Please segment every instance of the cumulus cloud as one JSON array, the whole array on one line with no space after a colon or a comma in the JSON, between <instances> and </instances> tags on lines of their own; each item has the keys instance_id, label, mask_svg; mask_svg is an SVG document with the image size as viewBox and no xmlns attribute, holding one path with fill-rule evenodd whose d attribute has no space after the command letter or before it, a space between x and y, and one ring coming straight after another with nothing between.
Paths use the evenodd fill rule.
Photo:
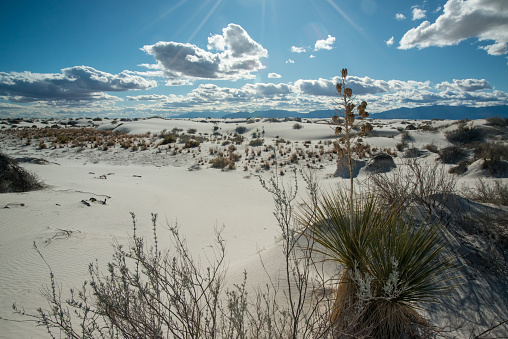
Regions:
<instances>
[{"instance_id":1,"label":"cumulus cloud","mask_svg":"<svg viewBox=\"0 0 508 339\"><path fill-rule=\"evenodd\" d=\"M54 73L46 74L26 72L19 73L15 72L8 73L0 72L0 95L7 97L9 101L14 102L55 101L64 100L68 101L93 100L113 100L117 98L106 93L133 90L144 90L156 87L156 81L152 80L148 80L140 76L129 74L129 72L125 71L115 75L97 70L91 67L83 66L77 66L63 69L59 74Z\"/></svg>"},{"instance_id":2,"label":"cumulus cloud","mask_svg":"<svg viewBox=\"0 0 508 339\"><path fill-rule=\"evenodd\" d=\"M412 10L412 16L413 14L412 20L414 21L422 19L426 17L426 10L421 9L417 7L414 7Z\"/></svg>"},{"instance_id":3,"label":"cumulus cloud","mask_svg":"<svg viewBox=\"0 0 508 339\"><path fill-rule=\"evenodd\" d=\"M306 48L304 47L300 47L292 46L291 48L291 52L296 53L302 53L306 52Z\"/></svg>"},{"instance_id":4,"label":"cumulus cloud","mask_svg":"<svg viewBox=\"0 0 508 339\"><path fill-rule=\"evenodd\" d=\"M309 57L310 59L311 57L311 59L316 57L316 56L311 54Z\"/></svg>"},{"instance_id":5,"label":"cumulus cloud","mask_svg":"<svg viewBox=\"0 0 508 339\"><path fill-rule=\"evenodd\" d=\"M285 62L288 63L294 64L296 62L294 60L290 59L289 59Z\"/></svg>"},{"instance_id":6,"label":"cumulus cloud","mask_svg":"<svg viewBox=\"0 0 508 339\"><path fill-rule=\"evenodd\" d=\"M395 16L396 19L400 21L404 20L406 19L405 15L401 13L397 13Z\"/></svg>"},{"instance_id":7,"label":"cumulus cloud","mask_svg":"<svg viewBox=\"0 0 508 339\"><path fill-rule=\"evenodd\" d=\"M241 26L234 24L230 24L223 30L222 35L213 35L208 38L207 51L195 45L187 43L169 42L159 42L153 45L146 45L141 49L158 60L156 65L149 65L149 67L163 70L165 76L171 80L177 81L199 79L222 79L227 80L248 79L256 77L251 73L264 68L259 58L268 57L267 50L251 38ZM215 49L218 53L210 52Z\"/></svg>"},{"instance_id":8,"label":"cumulus cloud","mask_svg":"<svg viewBox=\"0 0 508 339\"><path fill-rule=\"evenodd\" d=\"M394 37L393 36L388 40L386 41L386 45L389 47L393 45L394 41Z\"/></svg>"},{"instance_id":9,"label":"cumulus cloud","mask_svg":"<svg viewBox=\"0 0 508 339\"><path fill-rule=\"evenodd\" d=\"M316 41L315 46L315 51L322 50L320 49L330 50L334 47L331 46L333 45L335 41L335 37L330 36L332 35L327 35L329 36L325 39Z\"/></svg>"},{"instance_id":10,"label":"cumulus cloud","mask_svg":"<svg viewBox=\"0 0 508 339\"><path fill-rule=\"evenodd\" d=\"M268 78L281 78L281 75L276 73L269 73L268 76Z\"/></svg>"},{"instance_id":11,"label":"cumulus cloud","mask_svg":"<svg viewBox=\"0 0 508 339\"><path fill-rule=\"evenodd\" d=\"M145 95L131 96L127 96L127 99L130 101L156 101L167 100L169 97L165 95L162 95L152 94L150 95Z\"/></svg>"},{"instance_id":12,"label":"cumulus cloud","mask_svg":"<svg viewBox=\"0 0 508 339\"><path fill-rule=\"evenodd\" d=\"M458 90L468 92L472 92L482 90L491 89L490 83L484 79L454 79L452 84L446 81L436 85L436 89L441 91L450 90Z\"/></svg>"},{"instance_id":13,"label":"cumulus cloud","mask_svg":"<svg viewBox=\"0 0 508 339\"><path fill-rule=\"evenodd\" d=\"M428 20L423 22L417 27L411 29L401 38L398 49L424 48L432 46L444 46L457 45L462 41L469 38L476 38L480 41L493 41L495 42L487 45L480 46L480 48L485 50L492 55L500 55L508 53L507 47L508 37L508 1L504 0L471 0L467 1L457 0L448 0L444 6L443 13L437 18L436 22L431 24Z\"/></svg>"}]
</instances>

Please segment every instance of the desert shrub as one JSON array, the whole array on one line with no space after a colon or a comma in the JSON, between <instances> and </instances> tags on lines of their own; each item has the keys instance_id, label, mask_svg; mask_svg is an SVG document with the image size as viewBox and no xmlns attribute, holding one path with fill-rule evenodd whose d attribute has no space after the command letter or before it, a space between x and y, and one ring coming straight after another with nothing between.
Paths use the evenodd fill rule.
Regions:
<instances>
[{"instance_id":1,"label":"desert shrub","mask_svg":"<svg viewBox=\"0 0 508 339\"><path fill-rule=\"evenodd\" d=\"M404 155L407 158L415 158L419 157L422 153L417 147L412 147L405 150Z\"/></svg>"},{"instance_id":2,"label":"desert shrub","mask_svg":"<svg viewBox=\"0 0 508 339\"><path fill-rule=\"evenodd\" d=\"M396 149L401 152L405 149L406 145L403 143L397 143L396 145Z\"/></svg>"},{"instance_id":3,"label":"desert shrub","mask_svg":"<svg viewBox=\"0 0 508 339\"><path fill-rule=\"evenodd\" d=\"M189 128L187 131L188 134L195 134L197 131L197 129L193 128Z\"/></svg>"},{"instance_id":4,"label":"desert shrub","mask_svg":"<svg viewBox=\"0 0 508 339\"><path fill-rule=\"evenodd\" d=\"M173 134L166 134L163 136L163 140L161 141L161 145L165 145L171 143L175 143L177 140L176 136Z\"/></svg>"},{"instance_id":5,"label":"desert shrub","mask_svg":"<svg viewBox=\"0 0 508 339\"><path fill-rule=\"evenodd\" d=\"M256 139L254 139L249 142L249 146L262 146L264 143L264 139L258 138Z\"/></svg>"},{"instance_id":6,"label":"desert shrub","mask_svg":"<svg viewBox=\"0 0 508 339\"><path fill-rule=\"evenodd\" d=\"M214 168L224 169L225 167L234 168L234 162L233 162L229 159L221 155L218 156L214 158L209 161L213 169Z\"/></svg>"},{"instance_id":7,"label":"desert shrub","mask_svg":"<svg viewBox=\"0 0 508 339\"><path fill-rule=\"evenodd\" d=\"M500 180L489 180L480 178L475 180L475 184L474 188L465 188L464 193L466 197L474 201L485 203L492 203L492 204L508 206L508 183L504 183Z\"/></svg>"},{"instance_id":8,"label":"desert shrub","mask_svg":"<svg viewBox=\"0 0 508 339\"><path fill-rule=\"evenodd\" d=\"M456 174L461 175L466 173L468 169L469 163L468 161L460 161L457 166L451 167L448 172L448 173L452 174Z\"/></svg>"},{"instance_id":9,"label":"desert shrub","mask_svg":"<svg viewBox=\"0 0 508 339\"><path fill-rule=\"evenodd\" d=\"M436 145L434 144L429 144L425 146L425 150L426 149L430 152L434 153L438 153L439 151Z\"/></svg>"},{"instance_id":10,"label":"desert shrub","mask_svg":"<svg viewBox=\"0 0 508 339\"><path fill-rule=\"evenodd\" d=\"M504 127L508 126L508 119L504 118L502 118L495 116L497 117L490 117L486 119L487 123L487 125L492 126L500 127Z\"/></svg>"},{"instance_id":11,"label":"desert shrub","mask_svg":"<svg viewBox=\"0 0 508 339\"><path fill-rule=\"evenodd\" d=\"M19 166L18 162L6 155L0 152L0 193L21 192L25 192L35 190L42 189L43 185L35 174L30 173L23 168Z\"/></svg>"},{"instance_id":12,"label":"desert shrub","mask_svg":"<svg viewBox=\"0 0 508 339\"><path fill-rule=\"evenodd\" d=\"M455 130L445 132L445 136L451 143L458 144L468 144L474 142L483 141L483 133L478 128L474 127L469 127L465 125L459 125L459 127Z\"/></svg>"},{"instance_id":13,"label":"desert shrub","mask_svg":"<svg viewBox=\"0 0 508 339\"><path fill-rule=\"evenodd\" d=\"M508 169L508 165L506 161L508 158L508 145L500 143L493 142L484 143L478 144L474 151L475 157L483 159L482 169L487 170L489 174L496 176L504 176Z\"/></svg>"},{"instance_id":14,"label":"desert shrub","mask_svg":"<svg viewBox=\"0 0 508 339\"><path fill-rule=\"evenodd\" d=\"M230 137L231 142L232 142L237 145L238 145L242 144L245 139L245 137L239 134L235 134L231 139Z\"/></svg>"},{"instance_id":15,"label":"desert shrub","mask_svg":"<svg viewBox=\"0 0 508 339\"><path fill-rule=\"evenodd\" d=\"M406 143L412 142L414 141L414 137L410 135L410 134L407 130L401 133L401 142L404 144L408 144Z\"/></svg>"},{"instance_id":16,"label":"desert shrub","mask_svg":"<svg viewBox=\"0 0 508 339\"><path fill-rule=\"evenodd\" d=\"M188 141L185 144L185 148L193 148L198 147L200 146L200 142L196 140L192 140L192 139Z\"/></svg>"},{"instance_id":17,"label":"desert shrub","mask_svg":"<svg viewBox=\"0 0 508 339\"><path fill-rule=\"evenodd\" d=\"M248 129L244 126L238 126L235 128L235 132L239 134L244 134L247 130Z\"/></svg>"},{"instance_id":18,"label":"desert shrub","mask_svg":"<svg viewBox=\"0 0 508 339\"><path fill-rule=\"evenodd\" d=\"M468 156L468 152L462 147L454 145L452 145L440 149L439 152L439 158L443 163L448 164L454 164Z\"/></svg>"},{"instance_id":19,"label":"desert shrub","mask_svg":"<svg viewBox=\"0 0 508 339\"><path fill-rule=\"evenodd\" d=\"M294 129L298 130L303 128L304 126L298 123L296 123L291 127Z\"/></svg>"},{"instance_id":20,"label":"desert shrub","mask_svg":"<svg viewBox=\"0 0 508 339\"><path fill-rule=\"evenodd\" d=\"M436 163L429 165L416 158L407 158L402 165L400 165L389 173L374 173L369 175L369 183L371 186L371 190L390 203L395 204L401 203L408 207L412 205L417 204L425 206L431 214L433 207L442 207L442 203L449 197L456 192L456 186L457 178L448 174L445 168L442 164Z\"/></svg>"}]
</instances>

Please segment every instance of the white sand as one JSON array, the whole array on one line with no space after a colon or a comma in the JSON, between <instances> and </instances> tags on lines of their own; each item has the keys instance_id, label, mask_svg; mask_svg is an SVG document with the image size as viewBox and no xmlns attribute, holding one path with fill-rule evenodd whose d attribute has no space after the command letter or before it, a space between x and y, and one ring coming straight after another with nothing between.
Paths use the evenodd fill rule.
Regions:
<instances>
[{"instance_id":1,"label":"white sand","mask_svg":"<svg viewBox=\"0 0 508 339\"><path fill-rule=\"evenodd\" d=\"M25 193L0 194L0 207L9 206L0 210L0 317L16 321L0 321L0 338L30 338L43 337L46 331L12 314L11 306L14 302L32 312L38 306L47 307L39 292L40 286L49 283L49 270L33 248L35 242L54 272L65 297L71 287L78 286L88 278L88 264L96 259L104 270L113 252L111 244L115 240L125 244L132 233L131 211L136 214L139 232L151 237L151 212L159 214L160 247L166 246L164 225L178 222L192 254L199 256L213 241L214 228L224 226L222 234L227 243L228 283L239 281L243 271L247 268L249 285L256 286L267 280L260 268L258 251L264 258L272 272L283 266L276 238L280 232L272 212L274 207L271 195L263 189L255 175L270 176L270 171L262 170L262 165L270 160L272 152L263 147L249 148L249 156L245 156L246 143L235 146L242 157L235 171L223 171L210 168L208 161L216 155L209 155L209 147L226 152L228 145L222 146L221 141L203 143L199 149L184 150L176 155L163 147L159 153L156 148L133 152L116 147L105 151L94 149L77 150L69 147L56 149L39 150L33 145L24 147L22 142L6 138L1 140L0 151L14 157L36 157L51 161L49 165L23 164L26 169L37 174L48 187L44 190ZM285 180L289 179L290 169L294 167L314 167L323 187L332 187L341 180L332 177L336 167L334 158L324 156L320 161L307 157L296 165L288 163L290 155L298 149L318 151L321 145L325 151L332 148L325 142L330 139L331 129L323 124L302 122L303 129L293 129L294 122L271 123L261 120L251 124L240 120L231 122L220 121L216 123L222 136L233 133L237 126L246 126L245 135L249 141L253 132L264 133L265 145L274 144L276 137L289 142L278 147L287 150L284 155L278 154L277 160L285 165L279 169L286 171ZM149 132L153 135L177 127L187 131L190 127L203 134L211 134L214 123L205 119L181 120L149 119L124 123L118 127L107 120L101 122L101 129L112 129L137 134ZM400 120L376 121L374 136L364 140L374 147L395 149L395 145L400 142L399 128L408 125ZM432 132L412 131L415 146L421 149L428 144L435 144L438 148L448 145L443 129L436 133ZM488 321L490 316L508 312L499 310L508 300L490 305L478 299L478 304L471 307L478 316ZM472 165L470 173L460 180L468 184L482 172ZM484 293L492 299L492 289L482 279L476 279L481 282L473 288L490 289ZM91 199L106 200L106 204L92 203L89 207L81 202ZM190 171L189 167L196 164L202 158L201 169ZM438 127L453 121L433 121L432 125ZM431 319L438 321L442 315L436 310ZM253 149L261 151L248 162ZM427 160L432 162L436 155L429 153ZM79 125L90 126L90 122L82 120ZM26 126L44 126L37 121ZM366 177L363 168L359 179ZM306 140L311 140L310 146L303 145Z\"/></svg>"}]
</instances>

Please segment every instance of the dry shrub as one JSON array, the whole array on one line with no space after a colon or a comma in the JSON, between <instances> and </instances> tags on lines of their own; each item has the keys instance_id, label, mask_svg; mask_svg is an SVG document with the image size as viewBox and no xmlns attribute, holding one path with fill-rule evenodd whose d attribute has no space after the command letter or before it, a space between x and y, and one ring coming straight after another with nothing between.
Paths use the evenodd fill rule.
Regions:
<instances>
[{"instance_id":1,"label":"dry shrub","mask_svg":"<svg viewBox=\"0 0 508 339\"><path fill-rule=\"evenodd\" d=\"M467 144L484 140L484 135L480 129L473 127L469 127L461 123L458 128L455 130L445 132L445 136L451 143L458 144Z\"/></svg>"},{"instance_id":2,"label":"dry shrub","mask_svg":"<svg viewBox=\"0 0 508 339\"><path fill-rule=\"evenodd\" d=\"M369 183L372 187L373 191L384 199L393 204L402 203L407 207L416 204L420 204L424 206L431 212L433 207L441 206L442 201L441 196L445 198L455 193L457 180L454 176L448 175L444 166L438 163L428 164L423 163L416 158L406 158L402 164L389 173L374 173L369 176Z\"/></svg>"},{"instance_id":3,"label":"dry shrub","mask_svg":"<svg viewBox=\"0 0 508 339\"><path fill-rule=\"evenodd\" d=\"M452 145L440 149L439 152L439 158L443 163L448 164L455 164L461 160L468 156L468 152L462 147L456 146L457 145Z\"/></svg>"},{"instance_id":4,"label":"dry shrub","mask_svg":"<svg viewBox=\"0 0 508 339\"><path fill-rule=\"evenodd\" d=\"M36 175L29 172L18 165L17 161L6 155L0 152L0 193L20 192L24 192L41 189L43 188L43 184L39 180Z\"/></svg>"},{"instance_id":5,"label":"dry shrub","mask_svg":"<svg viewBox=\"0 0 508 339\"><path fill-rule=\"evenodd\" d=\"M464 191L465 196L469 199L483 203L491 203L491 204L508 206L508 183L504 183L500 180L489 180L481 178L475 180L475 184L474 188L465 188Z\"/></svg>"},{"instance_id":6,"label":"dry shrub","mask_svg":"<svg viewBox=\"0 0 508 339\"><path fill-rule=\"evenodd\" d=\"M491 126L500 127L504 127L508 126L508 119L495 116L496 117L491 117L486 119L487 123L487 125Z\"/></svg>"}]
</instances>

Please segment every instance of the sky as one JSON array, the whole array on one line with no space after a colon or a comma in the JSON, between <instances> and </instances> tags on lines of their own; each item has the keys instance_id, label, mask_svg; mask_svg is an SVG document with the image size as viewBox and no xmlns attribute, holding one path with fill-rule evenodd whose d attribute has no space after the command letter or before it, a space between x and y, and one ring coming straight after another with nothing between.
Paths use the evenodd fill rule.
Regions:
<instances>
[{"instance_id":1,"label":"sky","mask_svg":"<svg viewBox=\"0 0 508 339\"><path fill-rule=\"evenodd\" d=\"M0 118L27 117L39 118L62 117L169 117L190 112L249 112L277 109L304 112L333 108L338 96L335 90L342 68L348 68L347 87L351 87L357 101L365 100L371 113L402 107L445 105L478 107L508 104L508 0L357 0L148 0L144 1L118 0L4 0L0 7Z\"/></svg>"}]
</instances>

